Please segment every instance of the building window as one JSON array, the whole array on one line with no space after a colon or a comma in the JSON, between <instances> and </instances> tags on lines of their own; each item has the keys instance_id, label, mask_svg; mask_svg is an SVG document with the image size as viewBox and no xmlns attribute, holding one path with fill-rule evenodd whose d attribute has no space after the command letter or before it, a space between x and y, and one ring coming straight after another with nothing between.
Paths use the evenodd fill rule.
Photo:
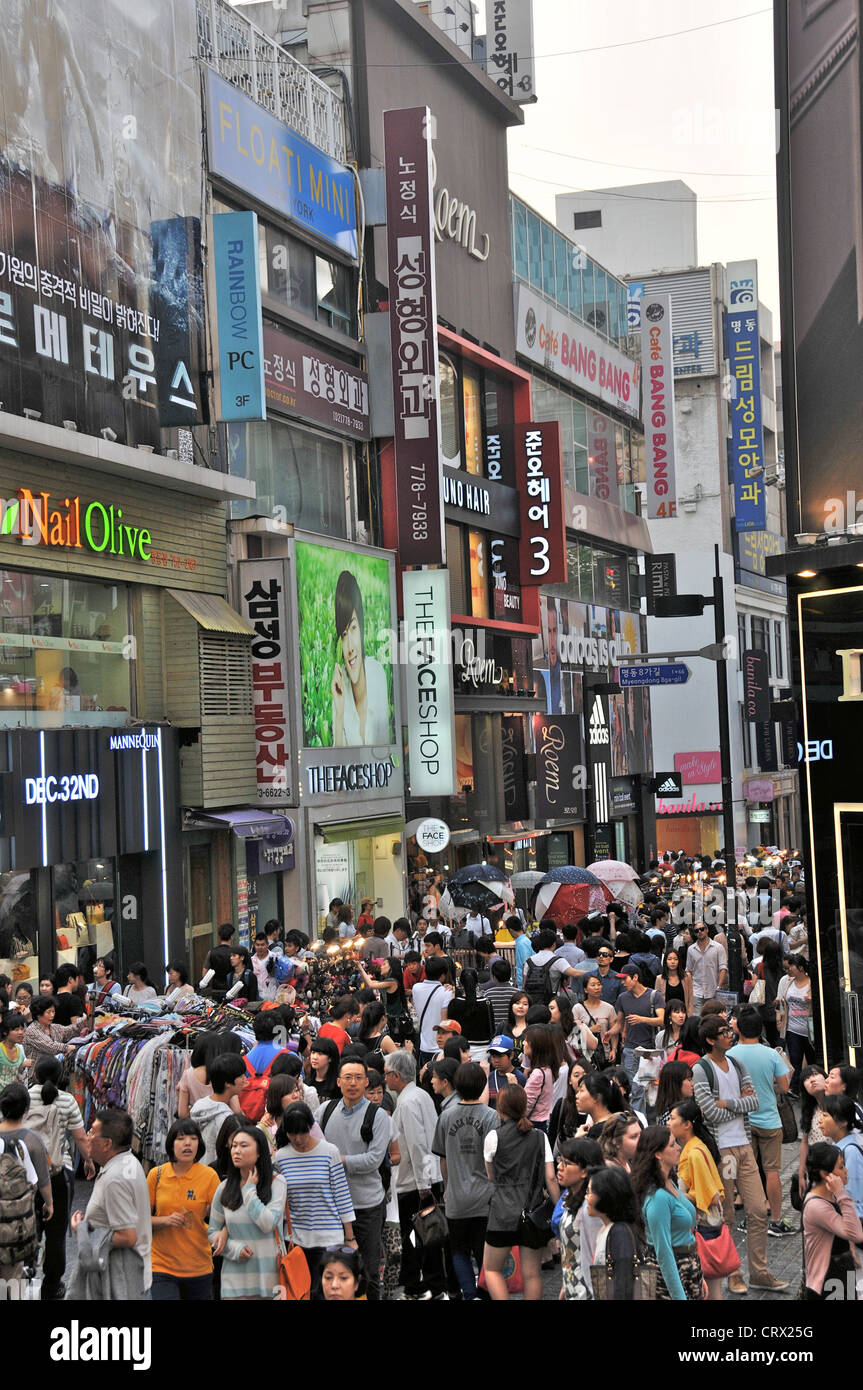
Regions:
<instances>
[{"instance_id":1,"label":"building window","mask_svg":"<svg viewBox=\"0 0 863 1390\"><path fill-rule=\"evenodd\" d=\"M576 231L602 227L602 214L601 210L592 210L573 213L573 226Z\"/></svg>"},{"instance_id":2,"label":"building window","mask_svg":"<svg viewBox=\"0 0 863 1390\"><path fill-rule=\"evenodd\" d=\"M482 408L479 371L466 362L462 362L462 393L464 420L465 466L469 473L478 475L483 473L482 443Z\"/></svg>"},{"instance_id":3,"label":"building window","mask_svg":"<svg viewBox=\"0 0 863 1390\"><path fill-rule=\"evenodd\" d=\"M774 624L774 663L772 673L772 677L777 680L784 680L784 656L783 633L783 623L777 619Z\"/></svg>"},{"instance_id":4,"label":"building window","mask_svg":"<svg viewBox=\"0 0 863 1390\"><path fill-rule=\"evenodd\" d=\"M441 354L438 361L439 377L441 432L441 451L444 461L454 467L461 467L461 442L459 384L456 367L450 358Z\"/></svg>"},{"instance_id":5,"label":"building window","mask_svg":"<svg viewBox=\"0 0 863 1390\"><path fill-rule=\"evenodd\" d=\"M257 489L256 500L232 503L232 516L266 515L316 533L342 538L348 537L349 494L345 458L346 446L340 441L296 424L272 420L227 426L230 472L236 476L253 478Z\"/></svg>"},{"instance_id":6,"label":"building window","mask_svg":"<svg viewBox=\"0 0 863 1390\"><path fill-rule=\"evenodd\" d=\"M451 613L465 615L470 612L463 541L461 527L452 523L447 523L445 528L447 565L450 577L450 591Z\"/></svg>"},{"instance_id":7,"label":"building window","mask_svg":"<svg viewBox=\"0 0 863 1390\"><path fill-rule=\"evenodd\" d=\"M58 727L64 725L116 725L126 723L132 711L128 600L126 587L13 570L0 570L0 727Z\"/></svg>"},{"instance_id":8,"label":"building window","mask_svg":"<svg viewBox=\"0 0 863 1390\"><path fill-rule=\"evenodd\" d=\"M752 648L763 651L769 655L770 650L769 629L769 621L765 618L754 616L751 616Z\"/></svg>"}]
</instances>

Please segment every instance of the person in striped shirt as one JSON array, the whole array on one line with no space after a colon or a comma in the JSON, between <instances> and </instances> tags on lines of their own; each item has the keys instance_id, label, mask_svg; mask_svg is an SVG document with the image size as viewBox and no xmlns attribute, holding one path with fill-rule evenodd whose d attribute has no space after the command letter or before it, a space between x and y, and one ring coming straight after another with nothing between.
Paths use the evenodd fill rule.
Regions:
<instances>
[{"instance_id":1,"label":"person in striped shirt","mask_svg":"<svg viewBox=\"0 0 863 1390\"><path fill-rule=\"evenodd\" d=\"M274 1166L286 1183L293 1239L305 1252L312 1279L312 1298L320 1298L319 1275L326 1248L344 1243L357 1248L353 1227L355 1213L341 1156L335 1145L312 1135L314 1118L309 1107L301 1102L288 1106L277 1132Z\"/></svg>"},{"instance_id":2,"label":"person in striped shirt","mask_svg":"<svg viewBox=\"0 0 863 1390\"><path fill-rule=\"evenodd\" d=\"M230 1144L227 1179L219 1185L212 1199L208 1232L214 1255L223 1257L221 1276L221 1300L273 1300L278 1286L277 1269L278 1246L275 1234L281 1229L287 1195L284 1178L273 1172L268 1141L264 1131L250 1124L244 1124L233 1134Z\"/></svg>"}]
</instances>

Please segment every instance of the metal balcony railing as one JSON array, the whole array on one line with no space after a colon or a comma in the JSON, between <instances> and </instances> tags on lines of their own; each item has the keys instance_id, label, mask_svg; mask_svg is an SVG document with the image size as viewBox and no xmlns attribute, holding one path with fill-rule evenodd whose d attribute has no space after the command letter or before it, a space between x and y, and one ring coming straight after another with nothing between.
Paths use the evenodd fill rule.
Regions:
<instances>
[{"instance_id":1,"label":"metal balcony railing","mask_svg":"<svg viewBox=\"0 0 863 1390\"><path fill-rule=\"evenodd\" d=\"M198 56L221 76L317 147L342 163L346 160L345 116L341 98L283 48L224 0L196 0Z\"/></svg>"}]
</instances>

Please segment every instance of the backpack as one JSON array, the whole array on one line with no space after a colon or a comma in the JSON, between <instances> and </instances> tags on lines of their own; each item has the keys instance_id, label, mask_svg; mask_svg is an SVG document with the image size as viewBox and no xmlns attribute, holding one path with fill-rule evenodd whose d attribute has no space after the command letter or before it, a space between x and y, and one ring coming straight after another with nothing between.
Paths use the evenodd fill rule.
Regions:
<instances>
[{"instance_id":1,"label":"backpack","mask_svg":"<svg viewBox=\"0 0 863 1390\"><path fill-rule=\"evenodd\" d=\"M526 961L523 970L523 987L529 998L531 1004L548 1004L554 996L551 980L551 968L555 962L553 958L541 965L536 965L533 959L529 957Z\"/></svg>"},{"instance_id":2,"label":"backpack","mask_svg":"<svg viewBox=\"0 0 863 1390\"><path fill-rule=\"evenodd\" d=\"M360 1130L360 1138L367 1147L373 1138L375 1117L381 1106L368 1102ZM388 1146L384 1159L379 1166L378 1171L383 1185L385 1197L389 1198L392 1168ZM339 1103L338 1098L328 1103L319 1120L320 1129L325 1134L326 1126Z\"/></svg>"},{"instance_id":3,"label":"backpack","mask_svg":"<svg viewBox=\"0 0 863 1390\"><path fill-rule=\"evenodd\" d=\"M271 1068L275 1059L281 1053L276 1053L261 1073L257 1073L249 1062L248 1057L243 1058L248 1078L246 1086L239 1096L240 1109L251 1123L257 1123L262 1117L266 1108L266 1093L269 1085Z\"/></svg>"},{"instance_id":4,"label":"backpack","mask_svg":"<svg viewBox=\"0 0 863 1390\"><path fill-rule=\"evenodd\" d=\"M0 1155L0 1267L33 1261L38 1247L34 1189L27 1178L20 1141L6 1138L4 1150Z\"/></svg>"}]
</instances>

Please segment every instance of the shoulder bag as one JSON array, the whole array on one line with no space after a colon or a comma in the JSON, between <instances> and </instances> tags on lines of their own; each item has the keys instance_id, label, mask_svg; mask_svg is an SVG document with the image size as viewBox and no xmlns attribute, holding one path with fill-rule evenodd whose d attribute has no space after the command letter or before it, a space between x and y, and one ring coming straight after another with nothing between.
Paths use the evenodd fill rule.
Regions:
<instances>
[{"instance_id":1,"label":"shoulder bag","mask_svg":"<svg viewBox=\"0 0 863 1390\"><path fill-rule=\"evenodd\" d=\"M278 1251L277 1262L278 1298L282 1301L310 1301L311 1276L305 1253L292 1239L292 1227L288 1200L284 1208L288 1234L287 1244L283 1239L280 1231L277 1227L274 1233Z\"/></svg>"},{"instance_id":2,"label":"shoulder bag","mask_svg":"<svg viewBox=\"0 0 863 1390\"><path fill-rule=\"evenodd\" d=\"M658 1269L644 1262L643 1252L632 1227L626 1224L632 1238L633 1254L633 1288L632 1301L655 1301ZM594 1300L605 1301L613 1301L614 1275L613 1261L606 1247L605 1262L591 1265L590 1274Z\"/></svg>"},{"instance_id":3,"label":"shoulder bag","mask_svg":"<svg viewBox=\"0 0 863 1390\"><path fill-rule=\"evenodd\" d=\"M521 1219L536 1235L546 1235L551 1238L551 1222L555 1203L545 1190L544 1157L546 1135L541 1131L535 1130L541 1141L538 1156L537 1167L529 1198L521 1215Z\"/></svg>"},{"instance_id":4,"label":"shoulder bag","mask_svg":"<svg viewBox=\"0 0 863 1390\"><path fill-rule=\"evenodd\" d=\"M776 1093L776 1100L782 1131L782 1144L798 1142L798 1127L795 1112L787 1093Z\"/></svg>"}]
</instances>

